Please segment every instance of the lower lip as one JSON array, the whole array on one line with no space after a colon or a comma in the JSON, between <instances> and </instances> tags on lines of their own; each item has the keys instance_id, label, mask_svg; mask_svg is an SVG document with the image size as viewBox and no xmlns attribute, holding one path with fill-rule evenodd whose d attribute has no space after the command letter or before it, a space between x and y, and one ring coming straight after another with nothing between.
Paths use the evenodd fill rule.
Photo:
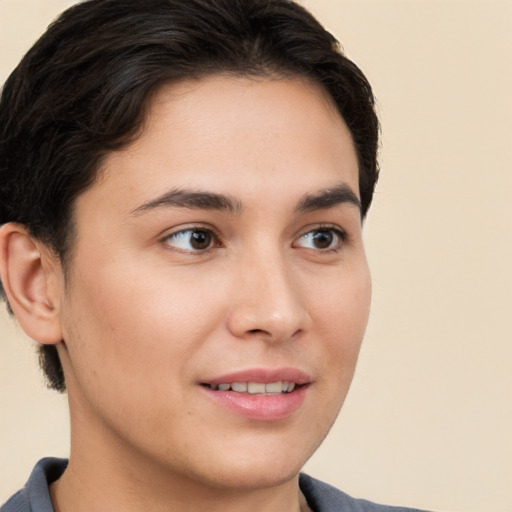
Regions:
<instances>
[{"instance_id":1,"label":"lower lip","mask_svg":"<svg viewBox=\"0 0 512 512\"><path fill-rule=\"evenodd\" d=\"M298 410L304 401L308 385L303 385L288 393L272 395L254 394L242 393L231 391L217 391L204 387L203 388L208 395L219 404L242 416L253 420L266 421L276 421L284 419L288 417Z\"/></svg>"}]
</instances>

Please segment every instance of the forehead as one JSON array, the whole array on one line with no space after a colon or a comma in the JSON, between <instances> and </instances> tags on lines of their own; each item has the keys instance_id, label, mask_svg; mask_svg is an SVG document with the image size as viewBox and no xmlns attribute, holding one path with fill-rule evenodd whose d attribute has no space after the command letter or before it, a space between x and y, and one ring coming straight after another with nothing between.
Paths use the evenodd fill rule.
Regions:
<instances>
[{"instance_id":1,"label":"forehead","mask_svg":"<svg viewBox=\"0 0 512 512\"><path fill-rule=\"evenodd\" d=\"M197 135L197 143L216 142L219 148L229 146L233 140L246 139L248 135L253 137L257 135L286 135L290 130L290 122L299 128L295 136L301 131L306 138L315 130L319 136L329 139L338 135L340 129L352 138L330 94L320 85L299 77L294 78L274 77L246 77L228 74L208 76L197 80L186 80L160 88L150 102L141 136L130 149L136 149L138 145L147 143L150 139L159 142L155 136L160 132L164 137L170 134L171 125L177 128L173 137L190 134ZM309 126L309 134L304 131L305 121ZM263 136L259 142L268 143Z\"/></svg>"},{"instance_id":2,"label":"forehead","mask_svg":"<svg viewBox=\"0 0 512 512\"><path fill-rule=\"evenodd\" d=\"M111 153L104 160L100 174L101 178L85 196L91 192L101 194L102 187L105 199L115 194L126 204L125 211L133 209L135 203L144 201L162 193L161 188L176 185L190 189L199 188L241 197L250 191L252 197L260 201L268 199L270 186L293 197L295 185L303 188L305 183L325 188L344 180L358 194L358 162L351 135L328 93L320 86L301 79L287 79L247 78L216 75L199 80L189 81L162 87L151 99L139 138L122 150Z\"/></svg>"}]
</instances>

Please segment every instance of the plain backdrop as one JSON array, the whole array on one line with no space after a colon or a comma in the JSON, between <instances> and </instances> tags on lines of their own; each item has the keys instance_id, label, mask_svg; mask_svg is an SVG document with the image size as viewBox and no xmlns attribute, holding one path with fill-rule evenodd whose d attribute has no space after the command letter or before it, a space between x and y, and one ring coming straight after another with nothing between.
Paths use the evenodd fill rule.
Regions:
<instances>
[{"instance_id":1,"label":"plain backdrop","mask_svg":"<svg viewBox=\"0 0 512 512\"><path fill-rule=\"evenodd\" d=\"M375 88L382 124L381 179L365 230L374 286L372 314L351 393L328 439L307 465L306 471L353 494L376 501L450 512L512 512L512 97L512 3L508 1L375 1L309 0L304 2L341 41L347 53L360 65ZM45 455L66 456L68 449L66 397L44 389L33 347L1 307L0 324L0 503L22 486L36 460ZM0 82L4 81L16 63L54 17L73 2L62 0L0 0Z\"/></svg>"}]
</instances>

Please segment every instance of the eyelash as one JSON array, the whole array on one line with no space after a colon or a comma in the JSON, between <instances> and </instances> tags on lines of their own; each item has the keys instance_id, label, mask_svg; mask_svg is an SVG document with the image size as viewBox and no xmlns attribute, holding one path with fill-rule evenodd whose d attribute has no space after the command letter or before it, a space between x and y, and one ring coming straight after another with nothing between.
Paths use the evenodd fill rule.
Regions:
<instances>
[{"instance_id":1,"label":"eyelash","mask_svg":"<svg viewBox=\"0 0 512 512\"><path fill-rule=\"evenodd\" d=\"M163 237L162 242L181 252L188 253L204 254L208 252L213 248L221 246L220 238L216 231L210 227L195 226L189 227L167 235ZM323 233L329 233L333 236L333 240L338 239L335 247L319 248L308 248L316 252L322 253L335 252L339 251L343 243L347 241L348 237L346 232L337 227L329 225L320 225L303 233L294 241L293 246L296 246L297 241L304 239L309 235ZM193 234L207 234L208 246L204 248L187 248L174 246L168 241L173 239L177 241L188 233ZM185 243L191 243L190 236ZM199 237L196 241L200 240Z\"/></svg>"}]
</instances>

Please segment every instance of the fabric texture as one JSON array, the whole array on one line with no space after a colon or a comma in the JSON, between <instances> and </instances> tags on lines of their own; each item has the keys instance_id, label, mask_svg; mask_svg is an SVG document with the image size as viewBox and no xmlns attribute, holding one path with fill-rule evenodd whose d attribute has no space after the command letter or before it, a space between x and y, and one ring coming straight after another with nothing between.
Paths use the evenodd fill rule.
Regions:
<instances>
[{"instance_id":1,"label":"fabric texture","mask_svg":"<svg viewBox=\"0 0 512 512\"><path fill-rule=\"evenodd\" d=\"M54 458L44 458L37 463L33 470L25 487L14 495L0 508L0 512L54 512L49 493L49 484L58 479L67 466L67 460ZM365 500L355 499L330 485L315 479L305 474L301 474L299 480L300 488L313 512L421 512L415 509L400 507L392 507L379 505Z\"/></svg>"},{"instance_id":2,"label":"fabric texture","mask_svg":"<svg viewBox=\"0 0 512 512\"><path fill-rule=\"evenodd\" d=\"M389 506L380 505L366 500L353 498L340 490L328 484L313 478L305 474L301 474L299 478L299 486L313 512L423 512L419 510L405 507Z\"/></svg>"},{"instance_id":3,"label":"fabric texture","mask_svg":"<svg viewBox=\"0 0 512 512\"><path fill-rule=\"evenodd\" d=\"M67 459L45 458L39 461L34 468L24 488L19 491L15 494L0 508L0 512L54 512L49 493L49 484L58 479L64 471L67 465Z\"/></svg>"}]
</instances>

